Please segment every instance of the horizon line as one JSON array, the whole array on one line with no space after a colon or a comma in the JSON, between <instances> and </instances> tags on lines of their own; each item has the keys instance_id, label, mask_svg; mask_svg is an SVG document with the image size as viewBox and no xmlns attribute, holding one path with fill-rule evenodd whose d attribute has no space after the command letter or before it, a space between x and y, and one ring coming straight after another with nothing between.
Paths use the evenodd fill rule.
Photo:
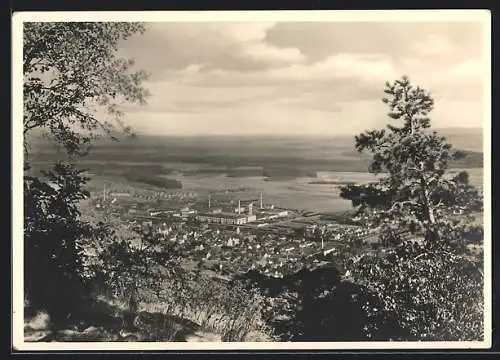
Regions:
<instances>
[{"instance_id":1,"label":"horizon line","mask_svg":"<svg viewBox=\"0 0 500 360\"><path fill-rule=\"evenodd\" d=\"M137 132L132 131L135 136L171 137L232 137L230 136L239 137L252 137L256 136L273 137L349 137L357 135L360 132L334 134L316 133L295 134L293 133L207 133L195 133L191 134L187 133L175 133L163 134L135 131ZM433 131L451 131L455 130L462 131L474 131L483 132L484 128L475 126L477 127L446 127L430 129Z\"/></svg>"}]
</instances>

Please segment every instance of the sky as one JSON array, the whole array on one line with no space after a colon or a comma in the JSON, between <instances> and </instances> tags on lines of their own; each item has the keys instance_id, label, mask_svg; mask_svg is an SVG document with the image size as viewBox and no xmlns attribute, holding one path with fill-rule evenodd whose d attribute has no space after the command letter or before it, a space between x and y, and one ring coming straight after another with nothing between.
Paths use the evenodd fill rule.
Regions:
<instances>
[{"instance_id":1,"label":"sky","mask_svg":"<svg viewBox=\"0 0 500 360\"><path fill-rule=\"evenodd\" d=\"M484 71L487 51L484 47L482 22L330 22L164 22L146 23L146 33L131 38L120 44L119 54L135 60L135 66L148 72L150 76L144 86L152 93L145 106L125 105L125 122L139 133L162 135L228 135L232 134L313 135L348 135L370 128L380 128L393 121L386 116L388 108L382 102L384 83L407 75L413 83L431 91L435 100L435 110L430 114L435 128L481 127L483 122Z\"/></svg>"}]
</instances>

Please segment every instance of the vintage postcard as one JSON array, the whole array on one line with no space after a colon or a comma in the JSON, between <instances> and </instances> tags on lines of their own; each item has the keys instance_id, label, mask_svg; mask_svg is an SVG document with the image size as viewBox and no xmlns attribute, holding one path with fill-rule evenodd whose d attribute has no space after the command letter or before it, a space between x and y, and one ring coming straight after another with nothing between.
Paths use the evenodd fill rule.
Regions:
<instances>
[{"instance_id":1,"label":"vintage postcard","mask_svg":"<svg viewBox=\"0 0 500 360\"><path fill-rule=\"evenodd\" d=\"M84 350L429 349L489 348L491 344L491 198L490 137L491 112L490 13L485 10L416 10L404 11L46 12L13 14L13 322L13 348L17 350Z\"/></svg>"}]
</instances>

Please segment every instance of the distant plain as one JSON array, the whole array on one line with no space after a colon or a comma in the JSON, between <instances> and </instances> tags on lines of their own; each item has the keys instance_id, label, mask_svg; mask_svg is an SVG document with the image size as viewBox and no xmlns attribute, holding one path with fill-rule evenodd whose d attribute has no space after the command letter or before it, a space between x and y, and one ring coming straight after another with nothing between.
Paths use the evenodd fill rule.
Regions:
<instances>
[{"instance_id":1,"label":"distant plain","mask_svg":"<svg viewBox=\"0 0 500 360\"><path fill-rule=\"evenodd\" d=\"M367 170L370 160L369 156L357 153L354 148L354 136L306 137L253 136L233 136L167 137L140 135L133 138L124 138L119 141L99 140L88 156L78 161L80 167L88 170L92 178L89 184L90 190L96 190L104 181L153 189L170 191L176 187L176 181L182 183L182 189L206 195L210 192L226 193L235 198L257 198L260 192L264 193L266 201L283 207L313 211L330 212L344 211L351 208L350 203L339 197L339 186L346 182L366 182L375 179ZM475 185L482 189L483 178L482 129L445 129L438 131L457 149L466 151L468 156L464 160L452 165L452 171L466 169ZM45 141L37 140L32 148L31 160L35 172L57 159L63 159L61 152Z\"/></svg>"}]
</instances>

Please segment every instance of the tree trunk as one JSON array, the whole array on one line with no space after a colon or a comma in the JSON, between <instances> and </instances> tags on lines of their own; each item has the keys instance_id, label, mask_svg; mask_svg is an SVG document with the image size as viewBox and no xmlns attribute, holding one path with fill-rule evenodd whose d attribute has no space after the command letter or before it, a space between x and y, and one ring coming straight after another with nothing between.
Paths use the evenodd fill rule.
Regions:
<instances>
[{"instance_id":1,"label":"tree trunk","mask_svg":"<svg viewBox=\"0 0 500 360\"><path fill-rule=\"evenodd\" d=\"M430 197L429 188L427 182L422 174L421 183L423 193L424 209L425 213L425 217L428 222L425 233L425 239L428 241L436 241L439 239L439 235L437 231L436 225L436 221L434 212L434 208Z\"/></svg>"}]
</instances>

